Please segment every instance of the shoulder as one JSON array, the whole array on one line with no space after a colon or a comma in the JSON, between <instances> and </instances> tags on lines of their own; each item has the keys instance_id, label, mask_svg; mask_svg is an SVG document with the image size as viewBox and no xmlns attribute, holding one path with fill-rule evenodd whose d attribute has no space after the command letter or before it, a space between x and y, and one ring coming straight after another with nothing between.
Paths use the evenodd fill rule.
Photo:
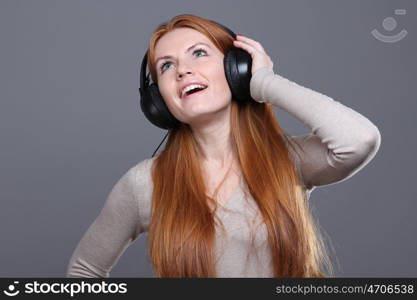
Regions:
<instances>
[{"instance_id":1,"label":"shoulder","mask_svg":"<svg viewBox=\"0 0 417 300\"><path fill-rule=\"evenodd\" d=\"M140 161L131 167L130 171L134 173L136 177L136 179L145 179L143 178L149 175L150 175L151 168L155 159L155 157L151 157L153 158L147 158L141 161Z\"/></svg>"},{"instance_id":2,"label":"shoulder","mask_svg":"<svg viewBox=\"0 0 417 300\"><path fill-rule=\"evenodd\" d=\"M154 161L156 157L151 157L138 162L129 169L128 172L130 175L131 182L136 189L137 193L140 188L142 191L147 190L151 187L152 182L151 181L151 169Z\"/></svg>"},{"instance_id":3,"label":"shoulder","mask_svg":"<svg viewBox=\"0 0 417 300\"><path fill-rule=\"evenodd\" d=\"M132 190L133 198L138 208L139 212L140 227L139 232L147 231L150 222L151 206L153 188L153 184L151 174L151 168L156 157L157 156L145 159L139 162L134 165L127 171L130 190Z\"/></svg>"},{"instance_id":4,"label":"shoulder","mask_svg":"<svg viewBox=\"0 0 417 300\"><path fill-rule=\"evenodd\" d=\"M151 178L151 173L150 171L153 159L146 159L139 162L127 169L123 174L117 181L111 190L109 198L107 202L113 205L120 205L133 207L139 205L136 203L146 201L152 187Z\"/></svg>"}]
</instances>

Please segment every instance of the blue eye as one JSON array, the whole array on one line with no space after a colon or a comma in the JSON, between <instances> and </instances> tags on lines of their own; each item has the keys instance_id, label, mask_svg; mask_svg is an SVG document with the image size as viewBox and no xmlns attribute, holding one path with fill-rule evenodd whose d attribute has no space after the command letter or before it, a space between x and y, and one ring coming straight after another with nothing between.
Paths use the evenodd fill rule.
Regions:
<instances>
[{"instance_id":1,"label":"blue eye","mask_svg":"<svg viewBox=\"0 0 417 300\"><path fill-rule=\"evenodd\" d=\"M163 63L160 68L160 69L163 73L164 70L164 67L165 65L171 63L169 62L165 62L167 63Z\"/></svg>"},{"instance_id":2,"label":"blue eye","mask_svg":"<svg viewBox=\"0 0 417 300\"><path fill-rule=\"evenodd\" d=\"M197 50L193 51L193 54L197 52L201 51L207 54L207 52L203 49L195 49Z\"/></svg>"},{"instance_id":3,"label":"blue eye","mask_svg":"<svg viewBox=\"0 0 417 300\"><path fill-rule=\"evenodd\" d=\"M193 54L203 52L206 54L202 56L206 56L207 54L206 50L199 48L201 49L197 49L193 51ZM161 72L163 73L165 69L166 68L164 68L166 64L170 64L171 62L168 61L168 62L163 63L160 68ZM201 56L196 56L199 57Z\"/></svg>"}]
</instances>

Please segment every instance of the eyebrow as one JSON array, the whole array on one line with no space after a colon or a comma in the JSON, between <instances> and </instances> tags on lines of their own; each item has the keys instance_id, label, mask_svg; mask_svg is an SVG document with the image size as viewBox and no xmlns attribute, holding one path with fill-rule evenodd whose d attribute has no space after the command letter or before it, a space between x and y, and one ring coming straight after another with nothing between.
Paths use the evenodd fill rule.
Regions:
<instances>
[{"instance_id":1,"label":"eyebrow","mask_svg":"<svg viewBox=\"0 0 417 300\"><path fill-rule=\"evenodd\" d=\"M197 43L196 43L188 48L185 52L186 53L193 49L195 47L200 44L207 46L208 48L212 48L209 45L203 42L199 42ZM172 56L168 55L160 57L155 61L155 65L157 65L159 60L164 59L173 58Z\"/></svg>"}]
</instances>

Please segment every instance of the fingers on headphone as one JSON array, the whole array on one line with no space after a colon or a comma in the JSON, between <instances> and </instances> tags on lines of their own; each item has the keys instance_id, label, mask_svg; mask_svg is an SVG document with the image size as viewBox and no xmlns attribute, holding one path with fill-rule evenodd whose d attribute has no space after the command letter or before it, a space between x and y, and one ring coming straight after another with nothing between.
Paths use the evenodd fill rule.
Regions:
<instances>
[{"instance_id":1,"label":"fingers on headphone","mask_svg":"<svg viewBox=\"0 0 417 300\"><path fill-rule=\"evenodd\" d=\"M240 47L247 51L248 53L253 54L257 49L253 47L254 46L248 44L241 41L234 41L234 44L238 47Z\"/></svg>"},{"instance_id":2,"label":"fingers on headphone","mask_svg":"<svg viewBox=\"0 0 417 300\"><path fill-rule=\"evenodd\" d=\"M261 52L265 52L265 51L263 47L259 42L244 36L239 34L237 34L237 37L240 38L236 41L240 41L245 42L250 45L256 49Z\"/></svg>"}]
</instances>

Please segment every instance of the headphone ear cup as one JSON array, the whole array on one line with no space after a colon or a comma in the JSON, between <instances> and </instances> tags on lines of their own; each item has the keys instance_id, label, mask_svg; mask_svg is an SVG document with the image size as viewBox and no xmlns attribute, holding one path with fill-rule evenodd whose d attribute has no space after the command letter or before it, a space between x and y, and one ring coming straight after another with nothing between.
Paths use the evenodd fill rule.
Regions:
<instances>
[{"instance_id":1,"label":"headphone ear cup","mask_svg":"<svg viewBox=\"0 0 417 300\"><path fill-rule=\"evenodd\" d=\"M140 102L141 109L144 114L149 121L156 126L165 129L174 129L182 123L174 117L166 105L164 100L159 91L158 86L153 82L147 89L145 89Z\"/></svg>"},{"instance_id":2,"label":"headphone ear cup","mask_svg":"<svg viewBox=\"0 0 417 300\"><path fill-rule=\"evenodd\" d=\"M252 59L251 55L247 52L241 49L235 47L230 50L227 53L224 57L224 65L226 78L232 93L232 97L239 102L244 102L250 100L250 83L251 75Z\"/></svg>"}]
</instances>

